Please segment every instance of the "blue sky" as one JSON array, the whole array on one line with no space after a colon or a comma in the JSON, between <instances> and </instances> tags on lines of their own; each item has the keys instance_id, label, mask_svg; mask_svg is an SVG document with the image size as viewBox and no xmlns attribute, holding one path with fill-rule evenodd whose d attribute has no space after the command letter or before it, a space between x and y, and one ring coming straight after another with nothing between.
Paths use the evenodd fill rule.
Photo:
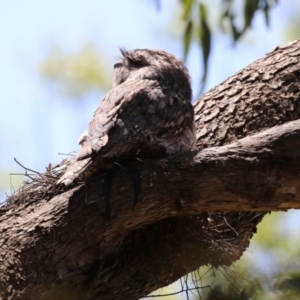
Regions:
<instances>
[{"instance_id":1,"label":"blue sky","mask_svg":"<svg viewBox=\"0 0 300 300\"><path fill-rule=\"evenodd\" d=\"M42 58L46 56L50 43L55 42L70 52L77 49L87 40L93 40L101 50L106 54L111 65L118 55L118 47L123 46L129 49L140 48L154 48L163 49L182 58L182 48L179 33L173 30L168 22L176 12L174 4L178 1L162 0L161 10L159 12L151 0L112 0L108 1L92 0L54 0L50 1L26 0L0 0L0 27L1 45L0 49L1 109L0 130L1 134L0 165L1 176L0 191L8 190L10 180L16 187L21 179L7 174L11 172L23 172L13 161L14 156L26 166L42 172L49 162L56 163L62 159L58 153L67 153L78 149L77 140L86 127L103 94L92 95L81 101L70 101L52 89L40 78L37 67ZM210 68L206 90L210 89L277 46L285 44L288 40L284 33L285 26L295 7L295 1L281 1L282 3L275 9L271 19L271 29L266 29L262 15L256 16L252 32L246 35L242 42L234 47L229 39L219 34L214 42L210 62ZM187 64L193 80L193 88L196 94L201 68L200 58L195 44Z\"/></svg>"}]
</instances>

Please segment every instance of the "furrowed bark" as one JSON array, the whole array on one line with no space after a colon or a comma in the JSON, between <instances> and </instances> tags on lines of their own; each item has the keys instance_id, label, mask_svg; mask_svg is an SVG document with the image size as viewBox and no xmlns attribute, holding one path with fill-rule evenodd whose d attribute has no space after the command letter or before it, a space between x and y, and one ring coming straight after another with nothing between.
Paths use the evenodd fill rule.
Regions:
<instances>
[{"instance_id":1,"label":"furrowed bark","mask_svg":"<svg viewBox=\"0 0 300 300\"><path fill-rule=\"evenodd\" d=\"M204 95L194 104L198 129L198 151L175 156L159 162L143 162L136 167L140 172L142 180L141 192L138 203L133 210L133 189L131 181L125 171L119 171L114 179L111 200L113 217L109 220L105 217L101 174L89 179L85 185L80 185L49 199L36 196L26 200L16 194L2 209L0 219L0 289L2 299L138 299L152 291L168 284L203 265L210 263L214 266L229 265L242 255L265 212L300 207L299 181L300 153L300 121L292 121L299 119L300 83L300 40L276 50L249 66Z\"/></svg>"}]
</instances>

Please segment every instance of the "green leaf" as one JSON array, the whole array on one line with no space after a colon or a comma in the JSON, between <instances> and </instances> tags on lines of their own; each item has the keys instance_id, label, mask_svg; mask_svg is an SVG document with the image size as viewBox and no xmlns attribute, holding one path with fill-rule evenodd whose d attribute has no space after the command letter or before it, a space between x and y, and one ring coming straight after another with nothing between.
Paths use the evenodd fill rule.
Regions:
<instances>
[{"instance_id":1,"label":"green leaf","mask_svg":"<svg viewBox=\"0 0 300 300\"><path fill-rule=\"evenodd\" d=\"M275 287L279 290L286 292L291 292L293 291L299 294L300 292L300 272L298 271L292 271L290 272L285 272L277 279L275 283Z\"/></svg>"},{"instance_id":2,"label":"green leaf","mask_svg":"<svg viewBox=\"0 0 300 300\"><path fill-rule=\"evenodd\" d=\"M269 13L270 7L268 1L267 2L266 0L265 5L263 8L264 16L265 16L266 26L268 27L270 26L269 19Z\"/></svg>"},{"instance_id":3,"label":"green leaf","mask_svg":"<svg viewBox=\"0 0 300 300\"><path fill-rule=\"evenodd\" d=\"M243 32L245 32L245 30L251 26L251 23L255 13L259 8L259 0L245 0L244 5L244 27Z\"/></svg>"},{"instance_id":4,"label":"green leaf","mask_svg":"<svg viewBox=\"0 0 300 300\"><path fill-rule=\"evenodd\" d=\"M190 46L192 39L193 28L193 24L192 20L189 20L186 27L184 34L184 60L185 62L190 48Z\"/></svg>"},{"instance_id":5,"label":"green leaf","mask_svg":"<svg viewBox=\"0 0 300 300\"><path fill-rule=\"evenodd\" d=\"M105 71L107 68L106 62L107 60L104 54L92 43L86 43L74 52L69 52L63 51L61 47L57 45L49 49L49 53L39 62L39 71L43 78L44 78L50 83L54 84L60 92L72 98L81 98L83 95L92 91L107 90L110 86L110 81Z\"/></svg>"},{"instance_id":6,"label":"green leaf","mask_svg":"<svg viewBox=\"0 0 300 300\"><path fill-rule=\"evenodd\" d=\"M231 20L230 24L231 26L232 34L234 42L235 42L242 36L243 32L244 31L239 31L236 27L233 20Z\"/></svg>"},{"instance_id":7,"label":"green leaf","mask_svg":"<svg viewBox=\"0 0 300 300\"><path fill-rule=\"evenodd\" d=\"M219 25L220 29L224 32L226 31L225 28L224 24L226 21L226 20L230 18L229 15L230 17L230 13L228 9L225 9L221 14L219 20Z\"/></svg>"},{"instance_id":8,"label":"green leaf","mask_svg":"<svg viewBox=\"0 0 300 300\"><path fill-rule=\"evenodd\" d=\"M184 20L188 20L190 17L190 16L192 9L194 1L195 0L183 0L181 1L183 8L183 18Z\"/></svg>"},{"instance_id":9,"label":"green leaf","mask_svg":"<svg viewBox=\"0 0 300 300\"><path fill-rule=\"evenodd\" d=\"M209 26L207 22L207 12L206 7L202 4L200 2L199 7L199 14L200 22L198 34L199 41L201 45L204 69L203 71L203 75L201 79L201 86L200 93L202 93L207 76L208 66L208 61L210 53L211 47L211 32Z\"/></svg>"}]
</instances>

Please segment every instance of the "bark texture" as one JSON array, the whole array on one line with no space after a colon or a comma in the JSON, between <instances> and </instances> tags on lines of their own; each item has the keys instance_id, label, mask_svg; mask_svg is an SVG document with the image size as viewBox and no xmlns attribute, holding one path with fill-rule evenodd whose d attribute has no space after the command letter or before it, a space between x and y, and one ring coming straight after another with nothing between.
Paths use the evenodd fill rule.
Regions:
<instances>
[{"instance_id":1,"label":"bark texture","mask_svg":"<svg viewBox=\"0 0 300 300\"><path fill-rule=\"evenodd\" d=\"M216 266L227 265L240 258L266 211L300 207L299 171L300 143L300 121L286 122L299 119L300 85L300 40L284 47L276 49L265 57L255 62L201 97L194 106L198 130L198 152L171 157L163 161L144 162L136 166L142 177L141 192L137 206L133 209L133 189L131 181L125 171L119 171L113 183L111 202L114 217L109 220L105 219L101 172L85 184L76 186L53 197L52 187L47 187L49 194L35 191L34 197L24 197L24 193L14 195L2 209L0 217L0 289L2 299L138 299L158 288L166 285L205 264Z\"/></svg>"}]
</instances>

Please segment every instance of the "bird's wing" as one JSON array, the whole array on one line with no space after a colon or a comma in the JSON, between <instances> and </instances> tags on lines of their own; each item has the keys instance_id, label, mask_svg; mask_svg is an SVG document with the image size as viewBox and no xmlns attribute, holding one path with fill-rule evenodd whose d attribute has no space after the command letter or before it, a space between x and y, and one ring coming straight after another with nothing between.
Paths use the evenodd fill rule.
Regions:
<instances>
[{"instance_id":1,"label":"bird's wing","mask_svg":"<svg viewBox=\"0 0 300 300\"><path fill-rule=\"evenodd\" d=\"M88 129L82 136L80 140L81 148L78 154L68 168L66 172L59 181L68 185L81 175L93 162L109 158L116 158L136 150L136 146L142 144L148 144L152 147L173 144L167 140L177 136L183 133L186 127L190 125L193 118L193 109L189 99L183 100L178 98L179 96L175 88L163 88L158 81L136 78L126 80L125 82L115 87L107 93L96 110L90 123Z\"/></svg>"},{"instance_id":2,"label":"bird's wing","mask_svg":"<svg viewBox=\"0 0 300 300\"><path fill-rule=\"evenodd\" d=\"M91 147L95 152L101 152L102 157L115 157L127 152L127 148L134 144L148 142L153 145L157 140L180 135L190 125L193 118L193 108L189 100L179 99L180 96L173 87L162 87L157 80L137 79L132 79L125 82L111 90L105 97L95 112L92 120L89 125L88 133L91 139Z\"/></svg>"},{"instance_id":3,"label":"bird's wing","mask_svg":"<svg viewBox=\"0 0 300 300\"><path fill-rule=\"evenodd\" d=\"M107 93L96 110L90 123L87 131L82 134L79 140L81 147L77 155L67 168L67 170L59 180L58 183L64 183L65 185L69 185L84 172L92 164L94 159L96 159L100 156L109 157L113 156L114 150L107 155L104 150L106 146L111 149L116 149L115 145L118 144L123 145L131 132L124 130L122 132L118 132L119 135L124 135L110 141L109 137L111 129L115 127L122 128L120 117L123 111L126 107L131 106L132 102L140 92L145 87L143 83L137 85L136 80L129 80L125 83L115 87Z\"/></svg>"}]
</instances>

